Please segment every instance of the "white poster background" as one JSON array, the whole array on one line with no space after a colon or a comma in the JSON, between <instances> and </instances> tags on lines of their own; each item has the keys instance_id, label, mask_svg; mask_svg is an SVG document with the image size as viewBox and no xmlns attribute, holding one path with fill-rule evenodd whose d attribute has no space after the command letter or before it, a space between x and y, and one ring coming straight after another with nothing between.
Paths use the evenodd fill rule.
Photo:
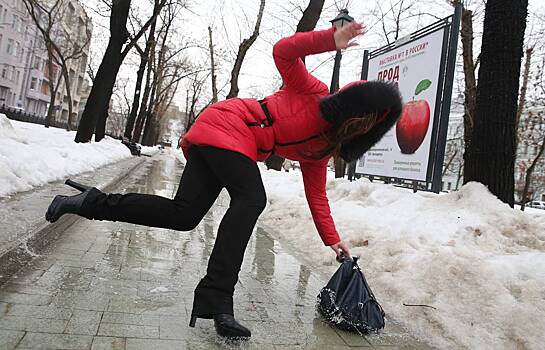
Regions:
<instances>
[{"instance_id":1,"label":"white poster background","mask_svg":"<svg viewBox=\"0 0 545 350\"><path fill-rule=\"evenodd\" d=\"M397 142L395 126L372 148L357 161L356 172L362 174L401 178L422 181L426 181L426 177L431 143L431 138L435 117L435 109L436 99L439 87L439 78L444 29L432 33L417 40L410 42L369 60L368 80L379 80L379 73L382 80L397 81L404 103L414 100L427 100L430 110L430 120L427 132L421 146L412 154L402 154ZM431 80L431 86L416 96L415 91L418 84L425 79ZM396 75L396 66L398 74Z\"/></svg>"}]
</instances>

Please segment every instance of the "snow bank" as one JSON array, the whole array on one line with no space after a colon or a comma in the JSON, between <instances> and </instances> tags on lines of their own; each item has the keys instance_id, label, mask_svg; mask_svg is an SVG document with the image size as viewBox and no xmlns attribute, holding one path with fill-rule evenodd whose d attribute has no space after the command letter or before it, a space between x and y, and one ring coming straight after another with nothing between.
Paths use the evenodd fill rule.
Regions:
<instances>
[{"instance_id":1,"label":"snow bank","mask_svg":"<svg viewBox=\"0 0 545 350\"><path fill-rule=\"evenodd\" d=\"M422 192L417 193L387 185L372 183L364 179L353 182L329 179L327 188L333 216L342 238L350 243L352 255L357 255L374 291L388 314L396 318L411 332L440 348L505 349L523 348L542 349L545 342L545 272L545 213L525 213L511 209L496 198L481 184L469 183L459 191L439 195ZM329 247L324 247L315 229L306 203L300 172L280 173L261 168L268 197L268 205L262 220L264 224L275 228L282 237L290 241L331 274L337 267ZM402 304L425 304L436 308L404 306Z\"/></svg>"},{"instance_id":2,"label":"snow bank","mask_svg":"<svg viewBox=\"0 0 545 350\"><path fill-rule=\"evenodd\" d=\"M74 143L75 131L69 132L65 130L56 128L46 128L41 125L8 120L4 115L0 115L0 198L20 191L30 190L34 187L43 185L48 182L63 179L70 175L93 170L105 165L131 156L129 150L117 140L107 137L99 143Z\"/></svg>"}]
</instances>

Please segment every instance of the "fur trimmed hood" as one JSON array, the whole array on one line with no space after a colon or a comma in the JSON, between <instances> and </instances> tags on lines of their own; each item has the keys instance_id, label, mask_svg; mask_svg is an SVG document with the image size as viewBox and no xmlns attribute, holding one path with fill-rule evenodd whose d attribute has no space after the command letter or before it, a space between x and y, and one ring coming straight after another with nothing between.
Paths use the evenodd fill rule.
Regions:
<instances>
[{"instance_id":1,"label":"fur trimmed hood","mask_svg":"<svg viewBox=\"0 0 545 350\"><path fill-rule=\"evenodd\" d=\"M394 84L380 81L359 81L348 84L336 93L324 98L320 102L320 108L323 118L332 124L333 129L341 126L343 122L351 118L360 116L364 117L371 114L378 114L379 122L372 127L367 133L341 146L341 156L345 161L350 162L359 158L372 147L395 125L401 114L403 106L402 98L398 89Z\"/></svg>"}]
</instances>

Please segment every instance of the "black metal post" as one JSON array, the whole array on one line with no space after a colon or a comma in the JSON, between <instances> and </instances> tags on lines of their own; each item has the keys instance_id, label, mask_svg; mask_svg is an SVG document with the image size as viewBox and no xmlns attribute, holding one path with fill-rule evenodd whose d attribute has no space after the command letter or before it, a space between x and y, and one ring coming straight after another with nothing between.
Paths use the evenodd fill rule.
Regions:
<instances>
[{"instance_id":1,"label":"black metal post","mask_svg":"<svg viewBox=\"0 0 545 350\"><path fill-rule=\"evenodd\" d=\"M442 190L442 174L444 159L446 142L445 142L448 129L448 125L451 103L451 98L453 86L453 80L455 71L457 47L460 27L462 8L463 4L459 3L457 4L451 25L447 64L445 76L445 83L443 95L443 102L441 110L441 116L437 140L442 143L437 145L437 150L433 174L432 187L432 191L438 193Z\"/></svg>"},{"instance_id":2,"label":"black metal post","mask_svg":"<svg viewBox=\"0 0 545 350\"><path fill-rule=\"evenodd\" d=\"M340 50L337 50L335 57L334 66L331 84L330 87L330 94L332 94L336 92L339 88L340 65L341 64L342 54Z\"/></svg>"},{"instance_id":3,"label":"black metal post","mask_svg":"<svg viewBox=\"0 0 545 350\"><path fill-rule=\"evenodd\" d=\"M364 50L363 60L362 67L361 75L360 79L363 80L367 80L368 78L369 60L369 50Z\"/></svg>"}]
</instances>

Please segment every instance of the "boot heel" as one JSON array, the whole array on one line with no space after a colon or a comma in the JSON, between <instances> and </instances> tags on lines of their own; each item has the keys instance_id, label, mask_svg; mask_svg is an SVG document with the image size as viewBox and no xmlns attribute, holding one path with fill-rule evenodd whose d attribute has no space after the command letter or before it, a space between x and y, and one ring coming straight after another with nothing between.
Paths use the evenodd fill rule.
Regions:
<instances>
[{"instance_id":1,"label":"boot heel","mask_svg":"<svg viewBox=\"0 0 545 350\"><path fill-rule=\"evenodd\" d=\"M71 187L80 191L80 192L84 192L90 189L91 187L76 182L69 179L68 178L65 182L65 184Z\"/></svg>"},{"instance_id":2,"label":"boot heel","mask_svg":"<svg viewBox=\"0 0 545 350\"><path fill-rule=\"evenodd\" d=\"M189 327L195 328L193 327L195 327L195 323L196 323L197 316L192 315L190 320Z\"/></svg>"}]
</instances>

